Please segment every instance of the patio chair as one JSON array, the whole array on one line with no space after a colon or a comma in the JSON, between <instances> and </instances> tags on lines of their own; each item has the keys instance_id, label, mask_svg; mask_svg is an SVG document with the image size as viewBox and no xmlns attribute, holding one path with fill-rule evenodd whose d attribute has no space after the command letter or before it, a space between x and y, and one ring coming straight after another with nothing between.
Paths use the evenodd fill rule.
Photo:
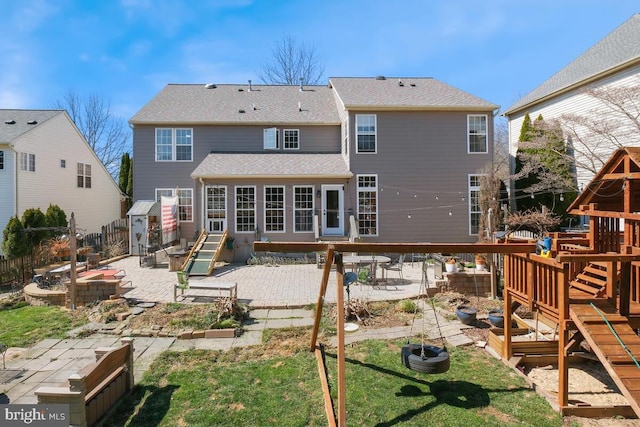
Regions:
<instances>
[{"instance_id":1,"label":"patio chair","mask_svg":"<svg viewBox=\"0 0 640 427\"><path fill-rule=\"evenodd\" d=\"M356 274L357 274L357 278L356 280L360 285L364 284L368 284L372 283L373 278L372 276L371 267L369 266L358 266Z\"/></svg>"},{"instance_id":2,"label":"patio chair","mask_svg":"<svg viewBox=\"0 0 640 427\"><path fill-rule=\"evenodd\" d=\"M401 254L394 260L392 262L382 266L382 267L387 273L387 279L388 277L388 272L391 271L395 271L399 273L399 276L402 281L404 280L403 276L403 272L402 272L405 255Z\"/></svg>"}]
</instances>

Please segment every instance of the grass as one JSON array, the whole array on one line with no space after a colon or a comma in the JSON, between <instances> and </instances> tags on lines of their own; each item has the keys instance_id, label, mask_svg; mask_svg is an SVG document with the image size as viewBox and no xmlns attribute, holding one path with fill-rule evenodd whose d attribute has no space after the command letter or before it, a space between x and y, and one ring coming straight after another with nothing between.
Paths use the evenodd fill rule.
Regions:
<instances>
[{"instance_id":1,"label":"grass","mask_svg":"<svg viewBox=\"0 0 640 427\"><path fill-rule=\"evenodd\" d=\"M327 422L316 359L308 349L308 329L292 328L286 332L269 334L264 345L245 348L237 348L227 352L212 351L166 352L157 358L129 399L121 403L107 425L146 426L150 425L229 426L245 425L266 426L326 426ZM427 375L408 370L400 362L401 341L371 341L346 346L347 421L349 426L562 426L562 419L544 400L528 387L523 379L499 361L474 348L451 349L451 369L445 374ZM336 349L326 349L326 360L334 405L337 405L337 372Z\"/></svg>"},{"instance_id":2,"label":"grass","mask_svg":"<svg viewBox=\"0 0 640 427\"><path fill-rule=\"evenodd\" d=\"M23 302L0 309L0 342L10 347L27 347L43 339L50 338L64 338L67 331L85 324L88 320L83 316L76 316L70 311L59 307L41 306L31 306Z\"/></svg>"}]
</instances>

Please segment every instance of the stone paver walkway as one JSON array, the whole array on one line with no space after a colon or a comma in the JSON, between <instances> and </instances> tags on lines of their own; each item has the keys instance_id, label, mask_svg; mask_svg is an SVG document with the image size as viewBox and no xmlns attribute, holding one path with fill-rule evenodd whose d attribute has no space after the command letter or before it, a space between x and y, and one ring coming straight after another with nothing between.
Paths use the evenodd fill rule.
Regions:
<instances>
[{"instance_id":1,"label":"stone paver walkway","mask_svg":"<svg viewBox=\"0 0 640 427\"><path fill-rule=\"evenodd\" d=\"M231 338L178 340L171 337L135 337L134 342L134 374L137 383L158 354L166 350L187 351L192 349L221 350L261 344L263 329L313 325L314 312L302 308L317 303L323 270L313 265L256 266L230 265L214 271L213 280L238 283L238 299L251 307L251 320L244 325L245 332L239 337ZM10 348L6 355L6 369L0 371L0 403L36 403L35 390L42 386L64 385L68 377L94 361L94 348L118 345L120 337L111 335L93 335L87 338L44 340L27 349ZM345 336L346 343L367 339L392 339L413 336L419 338L422 332L431 340L439 339L441 331L449 345L464 345L472 343L462 332L460 322L448 320L424 306L425 319L417 321L413 327L371 329L364 327ZM164 268L140 268L137 257L128 257L110 264L110 267L126 271L125 281L130 281L125 297L152 302L173 302L173 287L176 281L176 273ZM387 286L350 285L350 297L368 301L397 300L419 296L421 292L422 267L420 262L407 262L403 272L405 280L401 281L393 274ZM334 303L336 299L335 272L332 271L324 303ZM433 287L436 283L431 273L429 283ZM190 280L200 280L196 276Z\"/></svg>"}]
</instances>

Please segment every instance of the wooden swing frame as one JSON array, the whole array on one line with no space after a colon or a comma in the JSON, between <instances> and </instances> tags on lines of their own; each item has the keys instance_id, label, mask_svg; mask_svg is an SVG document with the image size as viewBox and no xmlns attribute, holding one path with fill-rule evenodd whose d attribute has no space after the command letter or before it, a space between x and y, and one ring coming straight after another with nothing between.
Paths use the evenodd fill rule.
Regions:
<instances>
[{"instance_id":1,"label":"wooden swing frame","mask_svg":"<svg viewBox=\"0 0 640 427\"><path fill-rule=\"evenodd\" d=\"M318 368L323 391L325 407L329 427L347 427L346 412L346 374L344 316L337 316L337 411L334 413L334 407L329 388L322 349L318 342L318 336L323 306L332 266L336 265L336 306L338 314L344 312L344 266L342 258L343 253L371 253L375 254L390 253L410 254L415 253L423 254L430 253L496 253L509 254L520 253L525 254L535 251L535 244L527 243L362 243L340 242L261 242L255 241L253 246L256 253L265 251L291 253L316 253L325 252L325 263L318 297L310 346L310 351L315 353L318 363Z\"/></svg>"}]
</instances>

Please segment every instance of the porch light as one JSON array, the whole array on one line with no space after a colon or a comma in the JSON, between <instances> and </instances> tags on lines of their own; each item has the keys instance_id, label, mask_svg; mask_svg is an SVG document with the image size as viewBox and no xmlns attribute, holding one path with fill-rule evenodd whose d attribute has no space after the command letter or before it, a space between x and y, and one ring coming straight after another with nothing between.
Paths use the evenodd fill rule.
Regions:
<instances>
[{"instance_id":1,"label":"porch light","mask_svg":"<svg viewBox=\"0 0 640 427\"><path fill-rule=\"evenodd\" d=\"M317 198L321 198L321 190L317 190L316 195Z\"/></svg>"}]
</instances>

